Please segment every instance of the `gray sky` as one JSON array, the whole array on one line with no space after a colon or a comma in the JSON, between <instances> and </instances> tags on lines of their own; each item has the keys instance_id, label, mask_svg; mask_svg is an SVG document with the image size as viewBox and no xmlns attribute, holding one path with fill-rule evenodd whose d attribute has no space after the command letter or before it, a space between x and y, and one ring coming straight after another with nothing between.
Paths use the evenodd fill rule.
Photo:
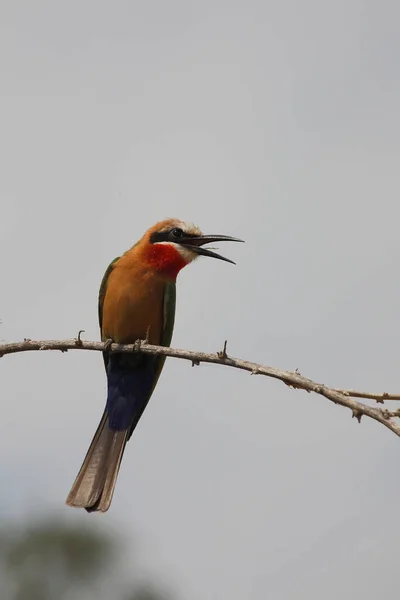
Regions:
<instances>
[{"instance_id":1,"label":"gray sky","mask_svg":"<svg viewBox=\"0 0 400 600\"><path fill-rule=\"evenodd\" d=\"M87 339L98 339L97 294L102 275L110 260L131 246L154 221L170 216L196 222L203 230L243 237L247 245L224 245L224 253L238 262L236 267L204 258L180 274L174 347L217 351L227 337L230 354L293 370L330 385L380 391L399 391L399 202L400 4L363 0L260 2L112 1L0 2L0 183L1 339L73 337L82 328ZM360 427L348 412L321 398L287 388L284 384L211 365L193 369L186 362L169 359L147 410L127 448L111 510L101 517L63 506L99 420L105 400L105 374L100 354L73 352L17 355L3 358L0 364L2 415L0 426L0 511L4 518L55 510L60 519L91 521L94 527L115 526L143 541L142 565L189 600L214 599L334 600L389 598L397 594L400 527L397 517L400 493L399 440L382 426L364 421Z\"/></svg>"}]
</instances>

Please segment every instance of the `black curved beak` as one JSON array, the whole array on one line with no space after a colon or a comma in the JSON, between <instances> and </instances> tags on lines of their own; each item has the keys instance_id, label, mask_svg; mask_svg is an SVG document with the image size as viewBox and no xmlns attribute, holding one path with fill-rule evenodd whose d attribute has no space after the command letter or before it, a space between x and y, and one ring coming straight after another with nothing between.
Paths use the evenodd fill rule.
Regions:
<instances>
[{"instance_id":1,"label":"black curved beak","mask_svg":"<svg viewBox=\"0 0 400 600\"><path fill-rule=\"evenodd\" d=\"M180 239L178 243L182 246L187 248L192 251L200 255L216 258L233 264L237 264L231 260L208 249L201 247L205 244L223 241L244 242L243 240L229 236L221 235L201 235L203 236L184 237Z\"/></svg>"}]
</instances>

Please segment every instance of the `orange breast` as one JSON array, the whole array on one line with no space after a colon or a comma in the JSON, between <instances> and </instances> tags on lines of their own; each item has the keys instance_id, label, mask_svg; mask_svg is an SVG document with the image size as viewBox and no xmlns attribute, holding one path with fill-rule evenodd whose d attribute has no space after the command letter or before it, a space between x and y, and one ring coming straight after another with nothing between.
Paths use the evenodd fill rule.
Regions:
<instances>
[{"instance_id":1,"label":"orange breast","mask_svg":"<svg viewBox=\"0 0 400 600\"><path fill-rule=\"evenodd\" d=\"M149 342L153 344L160 344L163 327L163 304L165 285L165 281L161 280L153 271L139 268L130 262L129 257L122 256L109 276L103 307L102 334L103 339L111 338L118 343L132 343L139 339L145 339L149 327Z\"/></svg>"}]
</instances>

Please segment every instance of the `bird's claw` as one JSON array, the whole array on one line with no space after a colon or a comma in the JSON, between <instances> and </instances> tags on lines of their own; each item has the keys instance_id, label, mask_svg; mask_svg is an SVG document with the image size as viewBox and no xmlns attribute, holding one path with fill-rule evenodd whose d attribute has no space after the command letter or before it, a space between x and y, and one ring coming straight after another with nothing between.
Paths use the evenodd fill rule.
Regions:
<instances>
[{"instance_id":1,"label":"bird's claw","mask_svg":"<svg viewBox=\"0 0 400 600\"><path fill-rule=\"evenodd\" d=\"M109 352L113 341L111 338L108 338L104 343L104 352Z\"/></svg>"}]
</instances>

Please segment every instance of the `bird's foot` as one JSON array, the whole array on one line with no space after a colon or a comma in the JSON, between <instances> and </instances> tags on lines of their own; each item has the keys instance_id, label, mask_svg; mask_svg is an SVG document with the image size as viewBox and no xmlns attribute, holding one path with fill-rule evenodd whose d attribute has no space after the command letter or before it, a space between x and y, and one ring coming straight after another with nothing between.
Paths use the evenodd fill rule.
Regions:
<instances>
[{"instance_id":1,"label":"bird's foot","mask_svg":"<svg viewBox=\"0 0 400 600\"><path fill-rule=\"evenodd\" d=\"M104 343L104 352L109 352L112 344L113 344L113 340L110 338L108 338Z\"/></svg>"}]
</instances>

